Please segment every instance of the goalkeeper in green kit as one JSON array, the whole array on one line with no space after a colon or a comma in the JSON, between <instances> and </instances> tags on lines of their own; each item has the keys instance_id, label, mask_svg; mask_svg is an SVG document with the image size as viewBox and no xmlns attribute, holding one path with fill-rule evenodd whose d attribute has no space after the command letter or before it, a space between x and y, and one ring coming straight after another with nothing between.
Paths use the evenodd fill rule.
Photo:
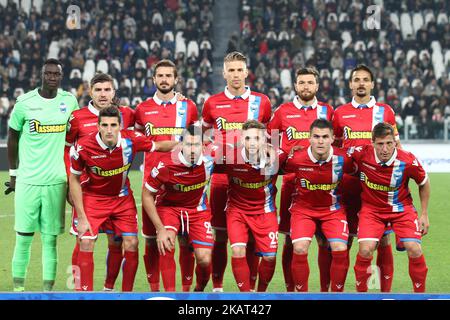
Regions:
<instances>
[{"instance_id":1,"label":"goalkeeper in green kit","mask_svg":"<svg viewBox=\"0 0 450 320\"><path fill-rule=\"evenodd\" d=\"M55 59L49 59L44 62L42 70L42 83L40 87L18 97L9 121L8 148L9 169L10 180L7 184L6 194L15 191L15 222L16 240L12 265L12 273L15 292L25 291L25 281L27 268L30 260L31 246L34 234L38 230L41 234L42 245L43 291L51 291L55 282L57 262L57 235L64 233L65 210L67 179L64 162L64 148L67 122L72 112L78 108L78 102L74 95L59 88L63 75L61 63Z\"/></svg>"}]
</instances>

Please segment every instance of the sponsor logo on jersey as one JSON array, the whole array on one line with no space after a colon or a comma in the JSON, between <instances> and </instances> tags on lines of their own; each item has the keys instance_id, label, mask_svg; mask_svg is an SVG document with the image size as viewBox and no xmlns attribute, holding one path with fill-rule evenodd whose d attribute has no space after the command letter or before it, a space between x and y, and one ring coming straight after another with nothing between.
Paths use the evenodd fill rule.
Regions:
<instances>
[{"instance_id":1,"label":"sponsor logo on jersey","mask_svg":"<svg viewBox=\"0 0 450 320\"><path fill-rule=\"evenodd\" d=\"M97 124L97 122L92 122L94 123L89 123L83 124L83 127L87 127L96 126Z\"/></svg>"},{"instance_id":2,"label":"sponsor logo on jersey","mask_svg":"<svg viewBox=\"0 0 450 320\"><path fill-rule=\"evenodd\" d=\"M216 108L218 109L231 108L231 105L217 105Z\"/></svg>"},{"instance_id":3,"label":"sponsor logo on jersey","mask_svg":"<svg viewBox=\"0 0 450 320\"><path fill-rule=\"evenodd\" d=\"M341 117L344 119L350 118L354 118L357 116L355 115L345 115Z\"/></svg>"},{"instance_id":4,"label":"sponsor logo on jersey","mask_svg":"<svg viewBox=\"0 0 450 320\"><path fill-rule=\"evenodd\" d=\"M312 184L309 180L302 178L300 181L301 186L306 189L312 191L318 190L327 191L334 190L337 186L340 183L324 184Z\"/></svg>"},{"instance_id":5,"label":"sponsor logo on jersey","mask_svg":"<svg viewBox=\"0 0 450 320\"><path fill-rule=\"evenodd\" d=\"M183 132L184 128L178 127L155 127L152 123L148 122L145 125L145 132L146 136L165 135L181 135Z\"/></svg>"},{"instance_id":6,"label":"sponsor logo on jersey","mask_svg":"<svg viewBox=\"0 0 450 320\"><path fill-rule=\"evenodd\" d=\"M221 117L220 117L216 119L217 128L220 130L238 130L242 129L243 125L243 123L235 122L227 122L227 120Z\"/></svg>"},{"instance_id":7,"label":"sponsor logo on jersey","mask_svg":"<svg viewBox=\"0 0 450 320\"><path fill-rule=\"evenodd\" d=\"M179 176L189 174L189 172L177 172L179 173L174 173L174 176Z\"/></svg>"},{"instance_id":8,"label":"sponsor logo on jersey","mask_svg":"<svg viewBox=\"0 0 450 320\"><path fill-rule=\"evenodd\" d=\"M66 130L66 124L60 124L44 125L43 126L39 120L32 119L29 123L30 127L30 133L58 133L65 132Z\"/></svg>"},{"instance_id":9,"label":"sponsor logo on jersey","mask_svg":"<svg viewBox=\"0 0 450 320\"><path fill-rule=\"evenodd\" d=\"M91 171L95 174L99 176L106 177L114 176L122 173L126 171L131 167L131 163L130 163L118 168L109 170L105 170L97 166L90 167Z\"/></svg>"},{"instance_id":10,"label":"sponsor logo on jersey","mask_svg":"<svg viewBox=\"0 0 450 320\"><path fill-rule=\"evenodd\" d=\"M362 172L360 174L360 180L364 182L368 188L378 191L390 192L398 190L398 187L384 186L386 185L377 184L370 181L369 180L367 176Z\"/></svg>"},{"instance_id":11,"label":"sponsor logo on jersey","mask_svg":"<svg viewBox=\"0 0 450 320\"><path fill-rule=\"evenodd\" d=\"M104 155L94 155L96 156L91 156L91 159L94 159L105 158L108 156Z\"/></svg>"},{"instance_id":12,"label":"sponsor logo on jersey","mask_svg":"<svg viewBox=\"0 0 450 320\"><path fill-rule=\"evenodd\" d=\"M234 177L230 180L234 183L244 188L251 189L257 189L262 188L266 186L271 183L272 179L268 179L264 181L258 182L245 182L240 179L236 177Z\"/></svg>"},{"instance_id":13,"label":"sponsor logo on jersey","mask_svg":"<svg viewBox=\"0 0 450 320\"><path fill-rule=\"evenodd\" d=\"M192 185L175 184L173 187L174 189L175 190L183 192L188 192L200 189L204 187L208 184L209 180L206 180L206 181Z\"/></svg>"},{"instance_id":14,"label":"sponsor logo on jersey","mask_svg":"<svg viewBox=\"0 0 450 320\"><path fill-rule=\"evenodd\" d=\"M287 115L286 117L287 119L294 118L299 118L302 116L300 115Z\"/></svg>"},{"instance_id":15,"label":"sponsor logo on jersey","mask_svg":"<svg viewBox=\"0 0 450 320\"><path fill-rule=\"evenodd\" d=\"M345 140L360 139L371 139L372 137L372 132L370 131L353 131L350 127L346 126L344 128L344 133L343 135Z\"/></svg>"},{"instance_id":16,"label":"sponsor logo on jersey","mask_svg":"<svg viewBox=\"0 0 450 320\"><path fill-rule=\"evenodd\" d=\"M363 165L373 170L376 170L376 168L372 166L365 163L363 163Z\"/></svg>"},{"instance_id":17,"label":"sponsor logo on jersey","mask_svg":"<svg viewBox=\"0 0 450 320\"><path fill-rule=\"evenodd\" d=\"M158 111L148 111L150 112L145 112L145 115L157 114L160 112Z\"/></svg>"},{"instance_id":18,"label":"sponsor logo on jersey","mask_svg":"<svg viewBox=\"0 0 450 320\"><path fill-rule=\"evenodd\" d=\"M312 168L306 168L298 167L298 170L303 171L314 171L314 169Z\"/></svg>"},{"instance_id":19,"label":"sponsor logo on jersey","mask_svg":"<svg viewBox=\"0 0 450 320\"><path fill-rule=\"evenodd\" d=\"M292 126L287 128L286 133L289 141L290 140L298 140L309 139L310 137L310 132L308 131L297 131L297 129Z\"/></svg>"}]
</instances>

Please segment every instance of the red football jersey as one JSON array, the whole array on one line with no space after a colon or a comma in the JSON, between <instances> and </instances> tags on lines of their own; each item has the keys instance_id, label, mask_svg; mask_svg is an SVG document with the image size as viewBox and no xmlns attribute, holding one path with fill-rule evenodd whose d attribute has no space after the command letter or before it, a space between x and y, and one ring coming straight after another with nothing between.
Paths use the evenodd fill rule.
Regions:
<instances>
[{"instance_id":1,"label":"red football jersey","mask_svg":"<svg viewBox=\"0 0 450 320\"><path fill-rule=\"evenodd\" d=\"M367 105L359 105L353 98L352 102L340 106L335 110L332 122L336 138L343 140L342 144L342 148L347 149L353 146L360 146L372 143L371 142L372 134L372 130L375 125L381 122L386 122L394 126L396 137L398 140L398 132L396 126L395 114L392 108L388 104L377 103L373 95Z\"/></svg>"},{"instance_id":2,"label":"red football jersey","mask_svg":"<svg viewBox=\"0 0 450 320\"><path fill-rule=\"evenodd\" d=\"M333 107L325 103L319 102L316 98L312 105L307 107L300 104L297 95L292 102L285 103L279 106L274 112L268 126L269 133L273 130L278 130L280 134L280 148L285 152L289 153L293 146L301 146L305 147L309 146L310 128L313 121L317 119L324 119L331 121L334 112Z\"/></svg>"},{"instance_id":3,"label":"red football jersey","mask_svg":"<svg viewBox=\"0 0 450 320\"><path fill-rule=\"evenodd\" d=\"M99 111L92 104L91 100L87 106L75 111L71 115L68 124L68 130L66 136L66 145L70 147L79 139L87 135L98 131L97 127ZM121 116L121 129L133 129L135 122L135 111L129 107L121 106L120 105L119 109Z\"/></svg>"},{"instance_id":4,"label":"red football jersey","mask_svg":"<svg viewBox=\"0 0 450 320\"><path fill-rule=\"evenodd\" d=\"M154 142L140 133L128 130L121 130L119 137L118 142L114 149L110 150L101 139L99 133L86 136L78 140L71 149L71 172L80 176L85 170L89 180L82 184L83 193L84 192L93 196L123 196L133 194L129 184L128 173L132 164L135 154L140 151L151 151L154 147Z\"/></svg>"},{"instance_id":5,"label":"red football jersey","mask_svg":"<svg viewBox=\"0 0 450 320\"><path fill-rule=\"evenodd\" d=\"M136 109L136 119L135 128L143 133L154 141L175 140L179 141L182 133L185 128L198 121L198 112L195 103L191 100L177 101L176 97L165 103L155 95L153 97L139 104ZM146 153L144 160L144 182L149 174L151 169L160 161L165 161L170 159L170 153L154 152L156 153Z\"/></svg>"},{"instance_id":6,"label":"red football jersey","mask_svg":"<svg viewBox=\"0 0 450 320\"><path fill-rule=\"evenodd\" d=\"M248 162L244 148L237 148L232 151L227 153L226 164L222 166L217 166L220 173L226 173L229 178L229 185L227 209L237 210L245 214L259 214L272 212L276 212L276 192L277 194L276 182L278 174L278 166L269 167L268 159L263 159L258 166L252 165ZM284 162L287 156L281 149L278 153L278 161L280 164ZM234 153L234 157L229 156Z\"/></svg>"},{"instance_id":7,"label":"red football jersey","mask_svg":"<svg viewBox=\"0 0 450 320\"><path fill-rule=\"evenodd\" d=\"M180 151L174 151L176 157L179 161L174 161L169 158L167 160L161 161L152 169L150 174L146 180L145 187L153 193L160 193L156 198L156 206L180 207L188 209L195 209L198 211L204 211L209 209L207 195L207 191L210 179L214 166L214 162L212 158L205 156L200 157L198 162L194 166L186 160Z\"/></svg>"},{"instance_id":8,"label":"red football jersey","mask_svg":"<svg viewBox=\"0 0 450 320\"><path fill-rule=\"evenodd\" d=\"M367 145L362 147L350 148L349 152L358 166L362 188L361 198L363 207L368 207L377 212L383 213L402 212L406 206L412 206L413 202L408 185L410 177L419 185L424 185L427 180L427 174L418 159L411 153L400 149L396 149L391 159L385 163L379 160L372 145Z\"/></svg>"},{"instance_id":9,"label":"red football jersey","mask_svg":"<svg viewBox=\"0 0 450 320\"><path fill-rule=\"evenodd\" d=\"M215 142L225 145L226 143L235 144L240 134L243 124L248 120L257 120L265 124L269 122L271 115L271 106L269 98L263 94L252 91L247 87L246 91L241 97L233 96L226 87L224 92L211 96L205 101L202 113L202 125L209 128L214 128Z\"/></svg>"},{"instance_id":10,"label":"red football jersey","mask_svg":"<svg viewBox=\"0 0 450 320\"><path fill-rule=\"evenodd\" d=\"M343 150L333 147L327 160L321 162L315 159L311 151L311 147L307 147L309 148L294 152L292 156L287 159L284 170L287 172L292 172L296 174L296 178L295 183L296 187L296 191L293 195L291 210L301 211L303 208L310 210L324 212L335 211L342 208L341 198L342 194L340 183L344 173L354 173L356 170L352 160Z\"/></svg>"}]
</instances>

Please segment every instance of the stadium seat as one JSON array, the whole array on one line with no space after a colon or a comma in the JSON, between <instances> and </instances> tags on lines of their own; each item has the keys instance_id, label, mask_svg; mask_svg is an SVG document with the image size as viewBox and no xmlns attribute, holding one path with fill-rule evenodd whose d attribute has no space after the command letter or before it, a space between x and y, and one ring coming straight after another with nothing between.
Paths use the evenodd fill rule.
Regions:
<instances>
[{"instance_id":1,"label":"stadium seat","mask_svg":"<svg viewBox=\"0 0 450 320\"><path fill-rule=\"evenodd\" d=\"M97 63L96 71L98 72L99 71L104 73L108 73L109 71L109 69L107 61L104 59L100 59Z\"/></svg>"},{"instance_id":2,"label":"stadium seat","mask_svg":"<svg viewBox=\"0 0 450 320\"><path fill-rule=\"evenodd\" d=\"M167 35L170 42L171 40L173 43L174 39L174 35L172 31L171 30L167 30L167 32L166 30L163 36L163 40Z\"/></svg>"},{"instance_id":3,"label":"stadium seat","mask_svg":"<svg viewBox=\"0 0 450 320\"><path fill-rule=\"evenodd\" d=\"M83 81L90 81L91 79L95 74L95 62L91 59L87 59L89 60L86 60L84 67L82 78Z\"/></svg>"},{"instance_id":4,"label":"stadium seat","mask_svg":"<svg viewBox=\"0 0 450 320\"><path fill-rule=\"evenodd\" d=\"M406 60L409 65L411 59L416 56L417 56L417 52L416 51L411 49L412 50L408 50L406 57Z\"/></svg>"},{"instance_id":5,"label":"stadium seat","mask_svg":"<svg viewBox=\"0 0 450 320\"><path fill-rule=\"evenodd\" d=\"M119 86L117 81L114 77L113 80L113 85L115 90L118 90Z\"/></svg>"},{"instance_id":6,"label":"stadium seat","mask_svg":"<svg viewBox=\"0 0 450 320\"><path fill-rule=\"evenodd\" d=\"M339 69L334 69L332 73L332 79L335 80L339 78L340 78L341 74L341 70Z\"/></svg>"},{"instance_id":7,"label":"stadium seat","mask_svg":"<svg viewBox=\"0 0 450 320\"><path fill-rule=\"evenodd\" d=\"M203 40L200 44L200 49L203 49L212 50L212 46L210 41L208 40Z\"/></svg>"},{"instance_id":8,"label":"stadium seat","mask_svg":"<svg viewBox=\"0 0 450 320\"><path fill-rule=\"evenodd\" d=\"M69 77L70 79L77 78L81 78L81 71L79 69L75 68L76 69L72 69Z\"/></svg>"},{"instance_id":9,"label":"stadium seat","mask_svg":"<svg viewBox=\"0 0 450 320\"><path fill-rule=\"evenodd\" d=\"M187 57L191 57L193 53L197 58L199 55L199 47L197 41L193 40L190 40L187 47Z\"/></svg>"},{"instance_id":10,"label":"stadium seat","mask_svg":"<svg viewBox=\"0 0 450 320\"><path fill-rule=\"evenodd\" d=\"M414 120L414 117L411 115L409 115L405 117L405 130L409 129L408 132L409 139L410 138L415 138L417 135L418 134L417 125Z\"/></svg>"},{"instance_id":11,"label":"stadium seat","mask_svg":"<svg viewBox=\"0 0 450 320\"><path fill-rule=\"evenodd\" d=\"M361 41L357 41L354 45L354 50L357 51L362 49L362 51L366 51L366 46L365 42L364 42L360 40Z\"/></svg>"},{"instance_id":12,"label":"stadium seat","mask_svg":"<svg viewBox=\"0 0 450 320\"><path fill-rule=\"evenodd\" d=\"M144 49L145 49L147 53L149 52L149 48L148 44L146 40L141 40L140 42L139 40L139 45Z\"/></svg>"},{"instance_id":13,"label":"stadium seat","mask_svg":"<svg viewBox=\"0 0 450 320\"><path fill-rule=\"evenodd\" d=\"M395 12L391 12L390 15L390 19L392 23L396 28L398 30L400 30L400 20L397 13Z\"/></svg>"},{"instance_id":14,"label":"stadium seat","mask_svg":"<svg viewBox=\"0 0 450 320\"><path fill-rule=\"evenodd\" d=\"M139 59L136 61L135 68L139 68L139 67L147 69L145 68L147 68L146 61L143 59Z\"/></svg>"},{"instance_id":15,"label":"stadium seat","mask_svg":"<svg viewBox=\"0 0 450 320\"><path fill-rule=\"evenodd\" d=\"M20 64L21 59L20 55L20 51L18 50L12 50L12 54L15 60L17 60Z\"/></svg>"},{"instance_id":16,"label":"stadium seat","mask_svg":"<svg viewBox=\"0 0 450 320\"><path fill-rule=\"evenodd\" d=\"M183 53L185 56L186 54L186 43L185 39L183 35L183 31L178 31L176 35L175 46L175 56L179 53Z\"/></svg>"},{"instance_id":17,"label":"stadium seat","mask_svg":"<svg viewBox=\"0 0 450 320\"><path fill-rule=\"evenodd\" d=\"M420 30L424 24L424 21L423 16L421 12L417 12L413 14L413 24L414 34L417 34L418 30Z\"/></svg>"},{"instance_id":18,"label":"stadium seat","mask_svg":"<svg viewBox=\"0 0 450 320\"><path fill-rule=\"evenodd\" d=\"M305 61L306 61L313 57L313 56L315 52L315 50L313 46L311 45L306 45L304 49L304 53Z\"/></svg>"},{"instance_id":19,"label":"stadium seat","mask_svg":"<svg viewBox=\"0 0 450 320\"><path fill-rule=\"evenodd\" d=\"M412 25L411 17L409 13L405 12L403 12L400 17L400 23L402 36L405 41L407 39L409 35L414 35L414 31Z\"/></svg>"},{"instance_id":20,"label":"stadium seat","mask_svg":"<svg viewBox=\"0 0 450 320\"><path fill-rule=\"evenodd\" d=\"M288 69L282 69L280 73L280 80L281 86L283 89L288 88L292 88L292 84L291 71Z\"/></svg>"},{"instance_id":21,"label":"stadium seat","mask_svg":"<svg viewBox=\"0 0 450 320\"><path fill-rule=\"evenodd\" d=\"M55 40L50 43L49 50L47 57L47 59L53 58L57 59L59 55L60 47L59 49L58 41L55 41Z\"/></svg>"},{"instance_id":22,"label":"stadium seat","mask_svg":"<svg viewBox=\"0 0 450 320\"><path fill-rule=\"evenodd\" d=\"M342 47L342 49L344 49L348 47L348 46L352 41L352 37L350 32L348 31L343 31L341 35L341 39L343 40Z\"/></svg>"},{"instance_id":23,"label":"stadium seat","mask_svg":"<svg viewBox=\"0 0 450 320\"><path fill-rule=\"evenodd\" d=\"M433 11L429 10L431 11L428 11L425 15L425 26L428 27L428 23L434 21L436 21L435 15L434 15Z\"/></svg>"},{"instance_id":24,"label":"stadium seat","mask_svg":"<svg viewBox=\"0 0 450 320\"><path fill-rule=\"evenodd\" d=\"M27 14L28 17L30 14L30 13L32 5L32 1L30 0L21 0L21 6L22 10Z\"/></svg>"},{"instance_id":25,"label":"stadium seat","mask_svg":"<svg viewBox=\"0 0 450 320\"><path fill-rule=\"evenodd\" d=\"M33 5L36 9L37 13L41 14L42 12L43 0L33 0Z\"/></svg>"},{"instance_id":26,"label":"stadium seat","mask_svg":"<svg viewBox=\"0 0 450 320\"><path fill-rule=\"evenodd\" d=\"M450 67L450 49L447 49L445 52L444 60L444 64L446 67Z\"/></svg>"},{"instance_id":27,"label":"stadium seat","mask_svg":"<svg viewBox=\"0 0 450 320\"><path fill-rule=\"evenodd\" d=\"M156 47L158 51L161 47L161 45L159 41L155 40L154 40L149 44L151 45L147 48L151 50L149 51L153 51L155 47Z\"/></svg>"},{"instance_id":28,"label":"stadium seat","mask_svg":"<svg viewBox=\"0 0 450 320\"><path fill-rule=\"evenodd\" d=\"M444 25L449 23L448 15L444 12L440 12L437 18L437 25Z\"/></svg>"},{"instance_id":29,"label":"stadium seat","mask_svg":"<svg viewBox=\"0 0 450 320\"><path fill-rule=\"evenodd\" d=\"M119 60L115 59L111 60L111 63L116 70L117 68L117 71L121 72L121 65Z\"/></svg>"},{"instance_id":30,"label":"stadium seat","mask_svg":"<svg viewBox=\"0 0 450 320\"><path fill-rule=\"evenodd\" d=\"M345 12L341 12L339 16L339 22L341 22L345 21L346 18L348 18L348 14Z\"/></svg>"},{"instance_id":31,"label":"stadium seat","mask_svg":"<svg viewBox=\"0 0 450 320\"><path fill-rule=\"evenodd\" d=\"M186 87L188 88L192 88L197 89L197 83L195 79L193 78L188 78L186 82Z\"/></svg>"},{"instance_id":32,"label":"stadium seat","mask_svg":"<svg viewBox=\"0 0 450 320\"><path fill-rule=\"evenodd\" d=\"M4 8L6 8L8 0L0 0L0 5Z\"/></svg>"},{"instance_id":33,"label":"stadium seat","mask_svg":"<svg viewBox=\"0 0 450 320\"><path fill-rule=\"evenodd\" d=\"M0 97L1 103L3 106L3 107L7 109L8 107L9 109L10 104L9 99L6 97Z\"/></svg>"}]
</instances>

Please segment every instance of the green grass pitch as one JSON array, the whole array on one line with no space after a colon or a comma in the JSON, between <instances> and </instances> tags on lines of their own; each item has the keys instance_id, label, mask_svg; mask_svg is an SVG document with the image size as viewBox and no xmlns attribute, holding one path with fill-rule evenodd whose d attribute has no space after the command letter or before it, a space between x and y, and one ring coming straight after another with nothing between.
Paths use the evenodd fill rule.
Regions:
<instances>
[{"instance_id":1,"label":"green grass pitch","mask_svg":"<svg viewBox=\"0 0 450 320\"><path fill-rule=\"evenodd\" d=\"M447 211L449 207L448 187L450 183L450 174L430 174L432 193L429 209L430 221L430 232L423 240L423 250L429 267L427 285L427 292L436 293L450 292L450 274L448 270L450 263L449 249L450 245L450 218ZM0 195L0 291L12 291L11 262L15 242L13 194L5 196L2 188ZM58 238L58 255L59 259L55 291L69 291L71 255L75 240L68 232L70 225L70 206L66 207L66 233ZM31 257L26 284L26 291L42 291L42 274L40 236L37 234L33 243ZM408 273L408 260L405 252L394 252L395 266L393 292L412 292L412 286ZM107 245L106 237L101 234L96 244L95 257L95 290L102 290L105 273L105 261ZM284 236L280 235L276 269L274 277L267 291L272 292L285 292L281 263L281 250L284 240ZM309 286L311 292L319 292L319 282L317 262L317 246L313 240L309 255L310 273ZM135 283L135 291L140 292L149 291L142 257L144 250L144 239L139 234L140 246L140 254L139 267ZM355 282L353 269L357 245L354 245L351 252L350 267L346 283L346 292L354 292ZM141 200L140 196L141 172L133 171L130 175L131 181L139 211ZM230 255L224 281L224 291L238 292L231 270ZM420 206L416 185L412 183L411 187L416 204L419 210ZM8 178L7 171L2 171L0 175L1 186ZM181 282L179 276L179 267L177 262L177 288L181 291ZM121 288L121 276L120 274L116 284L116 290ZM211 280L205 290L211 292ZM279 177L278 187L280 190L281 179ZM379 292L379 290L373 289L369 292ZM394 236L390 239L394 242ZM279 193L277 201L279 204Z\"/></svg>"}]
</instances>

